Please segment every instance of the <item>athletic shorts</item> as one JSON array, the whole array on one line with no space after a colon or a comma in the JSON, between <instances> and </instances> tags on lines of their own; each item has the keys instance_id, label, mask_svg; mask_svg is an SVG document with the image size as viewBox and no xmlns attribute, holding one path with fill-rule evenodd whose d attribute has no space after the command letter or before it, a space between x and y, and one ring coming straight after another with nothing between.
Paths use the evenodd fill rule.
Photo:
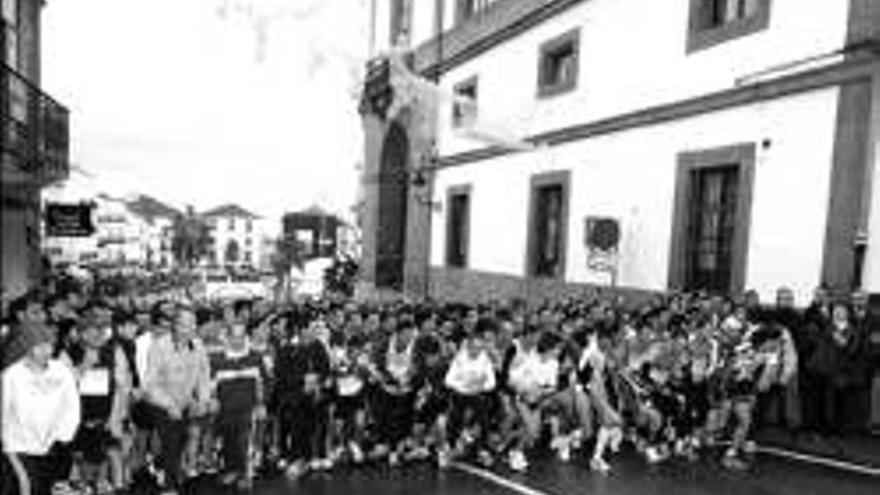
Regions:
<instances>
[{"instance_id":1,"label":"athletic shorts","mask_svg":"<svg viewBox=\"0 0 880 495\"><path fill-rule=\"evenodd\" d=\"M334 398L335 410L334 414L336 419L347 419L353 417L356 412L360 410L364 410L366 406L365 394L363 392L349 396L338 395Z\"/></svg>"},{"instance_id":2,"label":"athletic shorts","mask_svg":"<svg viewBox=\"0 0 880 495\"><path fill-rule=\"evenodd\" d=\"M104 424L90 425L81 425L74 438L72 448L74 453L81 454L87 462L96 464L104 461L107 453L111 448L119 448L121 444L120 440L113 437L113 435L106 429Z\"/></svg>"}]
</instances>

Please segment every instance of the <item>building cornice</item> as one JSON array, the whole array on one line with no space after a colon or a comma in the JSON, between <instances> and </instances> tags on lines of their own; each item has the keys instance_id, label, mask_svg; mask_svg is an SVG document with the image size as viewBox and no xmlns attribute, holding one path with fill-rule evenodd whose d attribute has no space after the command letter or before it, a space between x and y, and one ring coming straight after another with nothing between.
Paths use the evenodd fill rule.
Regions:
<instances>
[{"instance_id":1,"label":"building cornice","mask_svg":"<svg viewBox=\"0 0 880 495\"><path fill-rule=\"evenodd\" d=\"M428 76L436 76L438 68L438 55L440 55L440 70L442 74L474 58L540 24L574 6L589 0L498 0L473 18L453 28L442 33L442 41L435 37L423 43L415 49L415 70ZM438 54L438 43L442 44L442 54Z\"/></svg>"},{"instance_id":2,"label":"building cornice","mask_svg":"<svg viewBox=\"0 0 880 495\"><path fill-rule=\"evenodd\" d=\"M827 66L762 82L736 87L667 104L660 105L596 121L559 128L530 136L526 140L538 145L557 145L623 131L701 115L707 113L769 100L871 78L878 61L877 56L865 56L846 60ZM435 170L459 166L510 154L516 152L496 146L492 146L439 157Z\"/></svg>"}]
</instances>

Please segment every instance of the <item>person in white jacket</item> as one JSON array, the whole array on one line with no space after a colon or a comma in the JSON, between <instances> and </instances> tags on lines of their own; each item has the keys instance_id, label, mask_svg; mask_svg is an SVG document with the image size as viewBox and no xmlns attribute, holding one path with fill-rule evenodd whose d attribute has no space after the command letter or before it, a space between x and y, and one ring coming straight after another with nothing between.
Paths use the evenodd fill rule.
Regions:
<instances>
[{"instance_id":1,"label":"person in white jacket","mask_svg":"<svg viewBox=\"0 0 880 495\"><path fill-rule=\"evenodd\" d=\"M486 443L490 422L492 393L496 387L496 369L487 347L486 332L490 331L491 321L481 320L465 341L453 359L445 378L445 384L451 393L451 408L448 426L448 438L456 442L455 455L461 455L472 442L476 448L481 462L488 463L492 461Z\"/></svg>"},{"instance_id":2,"label":"person in white jacket","mask_svg":"<svg viewBox=\"0 0 880 495\"><path fill-rule=\"evenodd\" d=\"M515 395L515 408L523 427L520 437L509 453L509 466L516 471L524 471L529 466L525 453L538 440L545 411L551 407L558 392L560 368L561 340L553 333L541 333L535 348L528 351L522 351L515 357L510 369L509 384ZM529 330L530 335L535 330Z\"/></svg>"},{"instance_id":3,"label":"person in white jacket","mask_svg":"<svg viewBox=\"0 0 880 495\"><path fill-rule=\"evenodd\" d=\"M15 327L9 347L23 351L24 355L2 373L2 437L3 451L13 472L20 493L31 495L50 495L60 473L55 456L62 450L61 444L69 444L73 439L80 423L80 399L73 371L65 363L52 358L55 335L51 328L40 322L29 322Z\"/></svg>"}]
</instances>

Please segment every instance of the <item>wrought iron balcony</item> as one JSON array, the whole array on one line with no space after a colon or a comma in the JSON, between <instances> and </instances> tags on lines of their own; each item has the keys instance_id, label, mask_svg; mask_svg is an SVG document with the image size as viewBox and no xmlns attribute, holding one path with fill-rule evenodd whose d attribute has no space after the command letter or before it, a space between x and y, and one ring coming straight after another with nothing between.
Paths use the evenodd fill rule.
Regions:
<instances>
[{"instance_id":1,"label":"wrought iron balcony","mask_svg":"<svg viewBox=\"0 0 880 495\"><path fill-rule=\"evenodd\" d=\"M3 182L28 182L43 186L68 177L70 168L69 159L69 111L42 91L25 77L5 64L0 64L0 159Z\"/></svg>"}]
</instances>

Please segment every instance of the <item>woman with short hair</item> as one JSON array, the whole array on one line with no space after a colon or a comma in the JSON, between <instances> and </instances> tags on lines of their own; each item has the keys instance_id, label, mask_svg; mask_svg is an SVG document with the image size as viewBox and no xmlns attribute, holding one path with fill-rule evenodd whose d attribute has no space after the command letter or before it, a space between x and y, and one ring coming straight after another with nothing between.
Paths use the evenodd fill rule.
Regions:
<instances>
[{"instance_id":1,"label":"woman with short hair","mask_svg":"<svg viewBox=\"0 0 880 495\"><path fill-rule=\"evenodd\" d=\"M52 357L55 337L52 329L40 322L26 322L14 328L6 351L24 354L2 373L2 443L7 465L13 476L3 475L4 480L16 479L20 495L50 495L60 473L56 465L57 454L65 450L64 446L72 441L80 422L80 399L72 370L64 363Z\"/></svg>"}]
</instances>

